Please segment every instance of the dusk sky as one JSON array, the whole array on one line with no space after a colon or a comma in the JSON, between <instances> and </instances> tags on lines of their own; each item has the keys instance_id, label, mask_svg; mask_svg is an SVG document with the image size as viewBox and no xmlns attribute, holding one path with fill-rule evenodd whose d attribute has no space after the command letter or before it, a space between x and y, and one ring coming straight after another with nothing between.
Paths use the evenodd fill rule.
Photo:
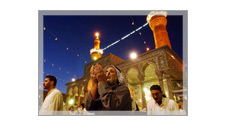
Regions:
<instances>
[{"instance_id":1,"label":"dusk sky","mask_svg":"<svg viewBox=\"0 0 227 126\"><path fill-rule=\"evenodd\" d=\"M84 76L84 66L91 62L90 51L94 46L95 32L99 32L100 36L99 38L101 42L99 47L102 49L114 42L120 39L129 33L135 30L146 23L146 15L142 16L127 15L129 16L93 16L44 16L44 27L46 28L43 33L44 33L44 51L44 77L48 74L56 76L58 81L56 86L62 93L66 93L67 88L65 84L71 81L73 78L78 79ZM104 51L103 56L111 52L113 54L120 57L125 60L129 59L130 52L135 51L139 55L146 52L146 47L150 47L150 50L155 49L153 33L148 24L147 26L116 44L105 50ZM173 51L177 53L180 58L182 58L182 40L183 32L182 25L183 17L179 16L167 15L167 30ZM134 20L134 25L132 25L132 20ZM138 33L141 32L141 35ZM146 44L143 42L146 41Z\"/></svg>"}]
</instances>

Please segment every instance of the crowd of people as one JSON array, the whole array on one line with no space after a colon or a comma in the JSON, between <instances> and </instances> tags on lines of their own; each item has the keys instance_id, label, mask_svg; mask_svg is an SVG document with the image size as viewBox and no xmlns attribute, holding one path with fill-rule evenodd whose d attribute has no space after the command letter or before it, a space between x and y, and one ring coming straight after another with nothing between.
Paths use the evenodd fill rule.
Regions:
<instances>
[{"instance_id":1,"label":"crowd of people","mask_svg":"<svg viewBox=\"0 0 227 126\"><path fill-rule=\"evenodd\" d=\"M86 109L84 105L84 103L80 104L80 105L77 110L76 108L75 110L74 106L69 107L69 115L88 115L89 114ZM66 114L67 114L67 113L66 112Z\"/></svg>"},{"instance_id":2,"label":"crowd of people","mask_svg":"<svg viewBox=\"0 0 227 126\"><path fill-rule=\"evenodd\" d=\"M103 69L101 65L97 64L91 67L90 72L90 78L92 85L91 89L86 98L85 104L81 104L76 111L73 106L69 107L69 115L88 115L89 111L139 111L139 108L137 104L131 97L130 92L128 88L125 84L124 79L120 70L120 69L113 65L108 66ZM147 112L147 115L186 115L185 111L181 109L181 105L179 102L178 104L173 100L165 97L159 85L152 85L150 88L151 95L154 99L147 103L147 107L142 110ZM55 115L60 111L63 111L63 98L61 93L56 87L57 80L54 76L48 75L43 82L44 88L48 90L48 93L46 97L40 110L40 115L47 112L48 114Z\"/></svg>"}]
</instances>

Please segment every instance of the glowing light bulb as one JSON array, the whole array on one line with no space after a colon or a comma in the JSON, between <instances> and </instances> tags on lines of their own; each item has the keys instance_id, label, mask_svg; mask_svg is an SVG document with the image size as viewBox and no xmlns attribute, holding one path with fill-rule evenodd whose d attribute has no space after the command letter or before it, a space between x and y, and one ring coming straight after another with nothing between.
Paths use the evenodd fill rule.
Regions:
<instances>
[{"instance_id":1,"label":"glowing light bulb","mask_svg":"<svg viewBox=\"0 0 227 126\"><path fill-rule=\"evenodd\" d=\"M149 51L150 50L147 46L146 50Z\"/></svg>"},{"instance_id":2,"label":"glowing light bulb","mask_svg":"<svg viewBox=\"0 0 227 126\"><path fill-rule=\"evenodd\" d=\"M75 80L75 78L72 78L73 83Z\"/></svg>"},{"instance_id":3,"label":"glowing light bulb","mask_svg":"<svg viewBox=\"0 0 227 126\"><path fill-rule=\"evenodd\" d=\"M94 60L97 60L97 57L94 57Z\"/></svg>"},{"instance_id":4,"label":"glowing light bulb","mask_svg":"<svg viewBox=\"0 0 227 126\"><path fill-rule=\"evenodd\" d=\"M174 59L176 58L172 55L170 56Z\"/></svg>"},{"instance_id":5,"label":"glowing light bulb","mask_svg":"<svg viewBox=\"0 0 227 126\"><path fill-rule=\"evenodd\" d=\"M136 59L137 58L137 54L134 52L133 51L130 55L131 60L132 59Z\"/></svg>"},{"instance_id":6,"label":"glowing light bulb","mask_svg":"<svg viewBox=\"0 0 227 126\"><path fill-rule=\"evenodd\" d=\"M74 101L73 100L72 98L69 102L70 105L72 105Z\"/></svg>"},{"instance_id":7,"label":"glowing light bulb","mask_svg":"<svg viewBox=\"0 0 227 126\"><path fill-rule=\"evenodd\" d=\"M97 32L96 31L95 35L98 39L99 36L99 33Z\"/></svg>"}]
</instances>

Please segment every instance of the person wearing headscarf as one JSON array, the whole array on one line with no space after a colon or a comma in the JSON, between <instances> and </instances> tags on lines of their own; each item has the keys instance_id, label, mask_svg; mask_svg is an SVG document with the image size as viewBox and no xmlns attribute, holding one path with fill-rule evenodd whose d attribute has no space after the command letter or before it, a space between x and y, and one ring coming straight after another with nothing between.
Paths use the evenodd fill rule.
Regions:
<instances>
[{"instance_id":1,"label":"person wearing headscarf","mask_svg":"<svg viewBox=\"0 0 227 126\"><path fill-rule=\"evenodd\" d=\"M111 110L118 111L123 110L128 111L132 111L132 103L129 90L125 85L124 82L120 69L113 65L107 66L104 73L104 71L101 65L97 64L96 65L91 67L90 72L90 78L92 83L92 87L91 90L87 96L85 106L88 111L93 111L102 110L113 111Z\"/></svg>"}]
</instances>

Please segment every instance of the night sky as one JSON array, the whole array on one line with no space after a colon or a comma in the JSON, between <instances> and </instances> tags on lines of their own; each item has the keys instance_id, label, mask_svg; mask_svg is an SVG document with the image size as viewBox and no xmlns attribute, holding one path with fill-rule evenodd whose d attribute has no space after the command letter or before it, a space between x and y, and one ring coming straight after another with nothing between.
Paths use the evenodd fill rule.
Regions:
<instances>
[{"instance_id":1,"label":"night sky","mask_svg":"<svg viewBox=\"0 0 227 126\"><path fill-rule=\"evenodd\" d=\"M127 16L97 16L91 15L93 16L44 16L44 27L46 28L43 33L44 33L44 62L44 77L48 74L56 76L58 81L56 86L62 93L66 93L67 88L65 84L71 81L73 78L78 79L84 76L84 66L91 62L90 51L94 46L95 32L100 32L100 48L102 49L114 42L120 39L129 33L133 31L146 23L146 15L142 16L135 16L131 15ZM111 52L115 55L120 57L126 60L129 59L129 55L131 51L136 51L138 55L146 52L146 47L149 47L151 49L155 49L153 33L148 24L143 28L125 39L105 50L104 51L103 56ZM167 16L167 30L172 47L173 51L177 53L180 58L182 58L182 46L183 32L182 25L183 17L170 15L171 16ZM132 20L134 20L134 25L132 25ZM142 37L139 34L141 31ZM57 36L58 40L55 40ZM146 41L146 44L143 42Z\"/></svg>"}]
</instances>

